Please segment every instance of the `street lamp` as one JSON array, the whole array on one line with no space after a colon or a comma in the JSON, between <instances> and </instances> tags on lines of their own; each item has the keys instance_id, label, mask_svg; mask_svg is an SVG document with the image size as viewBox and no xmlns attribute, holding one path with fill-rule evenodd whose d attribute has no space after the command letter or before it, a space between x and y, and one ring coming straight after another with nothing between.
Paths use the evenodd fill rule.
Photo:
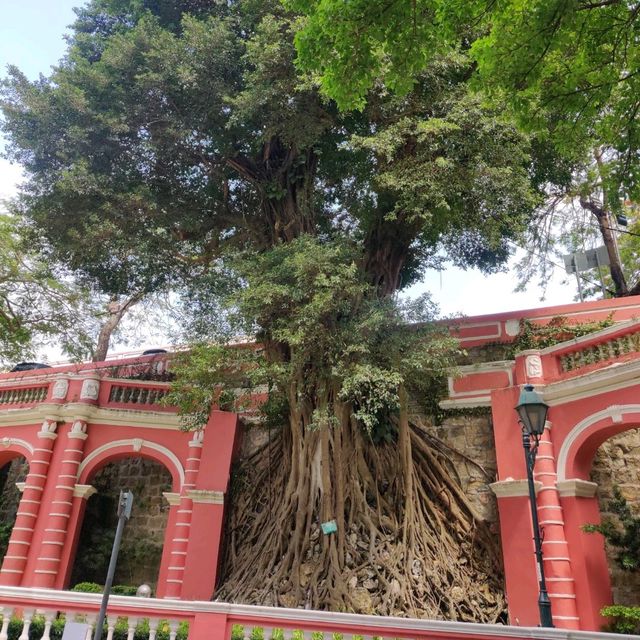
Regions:
<instances>
[{"instance_id":1,"label":"street lamp","mask_svg":"<svg viewBox=\"0 0 640 640\"><path fill-rule=\"evenodd\" d=\"M548 408L532 385L525 385L522 389L516 409L522 429L531 513L539 584L539 592L538 603L541 627L553 627L551 605L547 591L544 572L540 530L537 511L537 507L533 473L540 437L544 430ZM531 438L534 442L534 447L531 446Z\"/></svg>"}]
</instances>

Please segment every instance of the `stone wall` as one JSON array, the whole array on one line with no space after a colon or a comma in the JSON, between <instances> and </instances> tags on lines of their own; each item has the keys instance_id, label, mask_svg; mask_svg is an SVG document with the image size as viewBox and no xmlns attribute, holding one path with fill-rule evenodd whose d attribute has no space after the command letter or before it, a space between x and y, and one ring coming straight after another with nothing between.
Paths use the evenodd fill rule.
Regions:
<instances>
[{"instance_id":1,"label":"stone wall","mask_svg":"<svg viewBox=\"0 0 640 640\"><path fill-rule=\"evenodd\" d=\"M598 495L602 517L615 520L615 516L610 513L608 507L612 498L613 487L617 485L635 515L640 517L640 429L634 429L607 440L597 451L592 468L591 479L598 484ZM616 550L607 544L607 552L611 577L614 603L626 605L640 605L640 571L631 572L621 569L615 560Z\"/></svg>"},{"instance_id":2,"label":"stone wall","mask_svg":"<svg viewBox=\"0 0 640 640\"><path fill-rule=\"evenodd\" d=\"M0 471L0 524L5 524L14 523L21 495L16 485L17 482L24 482L29 470L29 466L25 458L20 456L5 465Z\"/></svg>"},{"instance_id":3,"label":"stone wall","mask_svg":"<svg viewBox=\"0 0 640 640\"><path fill-rule=\"evenodd\" d=\"M413 416L414 421L422 425L451 449L448 453L455 466L461 486L481 519L490 522L497 536L499 535L497 501L488 484L496 481L496 457L490 408L469 411L447 412L440 424L436 425L423 415L418 414Z\"/></svg>"}]
</instances>

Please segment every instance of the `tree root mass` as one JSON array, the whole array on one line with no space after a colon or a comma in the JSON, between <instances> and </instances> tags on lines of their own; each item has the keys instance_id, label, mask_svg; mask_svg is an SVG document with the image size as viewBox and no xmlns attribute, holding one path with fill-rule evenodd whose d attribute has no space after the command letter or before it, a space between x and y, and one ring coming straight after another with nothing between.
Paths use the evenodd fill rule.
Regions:
<instances>
[{"instance_id":1,"label":"tree root mass","mask_svg":"<svg viewBox=\"0 0 640 640\"><path fill-rule=\"evenodd\" d=\"M279 432L264 447L245 460L234 476L221 579L215 599L252 604L491 623L507 621L499 543L486 522L480 520L460 487L453 465L435 438L400 415L397 443L374 445L345 410L341 427L306 431L295 428ZM325 535L319 525L332 519L337 523L337 532Z\"/></svg>"}]
</instances>

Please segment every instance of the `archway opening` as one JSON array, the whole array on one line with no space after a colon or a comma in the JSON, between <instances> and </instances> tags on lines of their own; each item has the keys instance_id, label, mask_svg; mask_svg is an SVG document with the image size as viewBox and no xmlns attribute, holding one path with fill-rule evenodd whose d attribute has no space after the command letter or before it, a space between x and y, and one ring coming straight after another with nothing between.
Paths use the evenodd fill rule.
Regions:
<instances>
[{"instance_id":1,"label":"archway opening","mask_svg":"<svg viewBox=\"0 0 640 640\"><path fill-rule=\"evenodd\" d=\"M104 584L117 524L117 504L120 491L129 489L135 495L131 517L125 526L115 577L114 584L129 586L133 589L144 583L149 584L155 594L169 510L169 506L162 493L171 491L172 479L170 472L159 462L144 457L128 457L109 463L99 469L90 481L97 492L89 498L87 503L70 581L71 586L86 582Z\"/></svg>"},{"instance_id":2,"label":"archway opening","mask_svg":"<svg viewBox=\"0 0 640 640\"><path fill-rule=\"evenodd\" d=\"M19 505L21 494L17 484L25 481L29 470L28 462L24 456L13 454L9 460L0 457L0 503L0 560L5 556Z\"/></svg>"},{"instance_id":3,"label":"archway opening","mask_svg":"<svg viewBox=\"0 0 640 640\"><path fill-rule=\"evenodd\" d=\"M610 438L601 445L595 454L589 479L598 484L598 498L602 519L618 521L616 515L611 512L611 505L614 499L614 487L618 487L621 494L635 517L640 517L640 427L623 432ZM616 560L619 550L605 541L605 547L611 580L613 604L636 606L640 598L640 570L631 571L623 569Z\"/></svg>"}]
</instances>

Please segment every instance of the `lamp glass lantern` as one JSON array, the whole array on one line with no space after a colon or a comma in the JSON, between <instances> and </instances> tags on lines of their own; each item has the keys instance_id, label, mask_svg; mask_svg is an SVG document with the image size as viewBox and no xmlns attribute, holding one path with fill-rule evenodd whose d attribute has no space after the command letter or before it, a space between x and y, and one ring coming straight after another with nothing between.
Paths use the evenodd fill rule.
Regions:
<instances>
[{"instance_id":1,"label":"lamp glass lantern","mask_svg":"<svg viewBox=\"0 0 640 640\"><path fill-rule=\"evenodd\" d=\"M541 436L544 430L548 409L548 405L544 403L541 397L535 390L533 385L525 385L522 390L520 395L518 404L515 408L519 416L522 425L527 433L531 436L537 437Z\"/></svg>"}]
</instances>

